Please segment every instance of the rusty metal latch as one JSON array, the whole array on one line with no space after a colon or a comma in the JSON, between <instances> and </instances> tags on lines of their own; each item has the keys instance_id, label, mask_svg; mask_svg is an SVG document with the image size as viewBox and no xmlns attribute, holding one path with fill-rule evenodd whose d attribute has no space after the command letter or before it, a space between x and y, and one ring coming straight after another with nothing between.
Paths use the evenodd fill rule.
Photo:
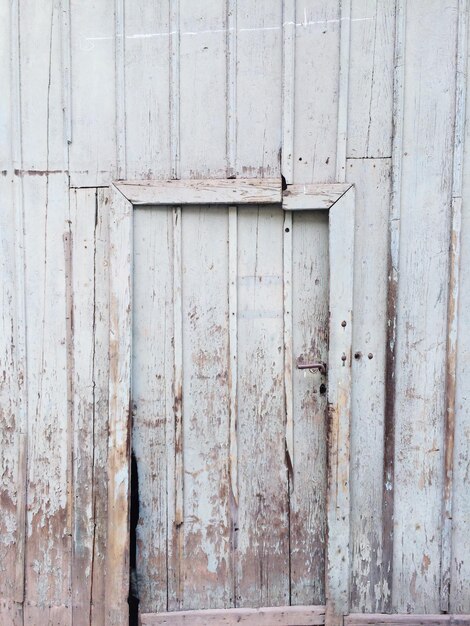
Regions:
<instances>
[{"instance_id":1,"label":"rusty metal latch","mask_svg":"<svg viewBox=\"0 0 470 626\"><path fill-rule=\"evenodd\" d=\"M322 375L326 375L327 369L326 363L322 362L317 362L305 363L298 359L297 362L297 368L301 370L318 370Z\"/></svg>"}]
</instances>

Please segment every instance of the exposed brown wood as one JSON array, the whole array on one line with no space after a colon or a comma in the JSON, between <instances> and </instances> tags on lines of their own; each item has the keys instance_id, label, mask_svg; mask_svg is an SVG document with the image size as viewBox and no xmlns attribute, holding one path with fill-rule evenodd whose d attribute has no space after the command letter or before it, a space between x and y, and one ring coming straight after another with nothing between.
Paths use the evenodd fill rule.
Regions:
<instances>
[{"instance_id":1,"label":"exposed brown wood","mask_svg":"<svg viewBox=\"0 0 470 626\"><path fill-rule=\"evenodd\" d=\"M253 609L248 608L240 609L180 611L176 613L142 614L141 618L142 626L157 626L167 624L188 624L188 626L203 626L207 624L222 625L243 624L247 626L309 626L325 624L325 606L299 606L295 607L287 606Z\"/></svg>"}]
</instances>

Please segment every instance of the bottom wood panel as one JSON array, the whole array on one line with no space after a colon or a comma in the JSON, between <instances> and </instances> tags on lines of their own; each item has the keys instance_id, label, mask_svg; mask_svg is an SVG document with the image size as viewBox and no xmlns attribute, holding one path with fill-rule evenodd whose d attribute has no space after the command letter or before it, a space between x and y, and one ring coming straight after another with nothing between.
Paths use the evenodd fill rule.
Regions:
<instances>
[{"instance_id":1,"label":"bottom wood panel","mask_svg":"<svg viewBox=\"0 0 470 626\"><path fill-rule=\"evenodd\" d=\"M302 626L323 625L325 621L325 606L298 606L294 607L281 607L250 609L246 608L234 609L199 610L164 613L141 614L141 626L159 626L169 624L186 624L192 626L204 626L208 624L226 625L241 624L248 626Z\"/></svg>"},{"instance_id":2,"label":"bottom wood panel","mask_svg":"<svg viewBox=\"0 0 470 626\"><path fill-rule=\"evenodd\" d=\"M454 626L459 626L470 625L470 615L437 615L397 614L393 615L375 614L355 614L345 617L344 622L345 626L367 626L371 625L394 626L399 626L405 624L408 626L437 626L441 625Z\"/></svg>"}]
</instances>

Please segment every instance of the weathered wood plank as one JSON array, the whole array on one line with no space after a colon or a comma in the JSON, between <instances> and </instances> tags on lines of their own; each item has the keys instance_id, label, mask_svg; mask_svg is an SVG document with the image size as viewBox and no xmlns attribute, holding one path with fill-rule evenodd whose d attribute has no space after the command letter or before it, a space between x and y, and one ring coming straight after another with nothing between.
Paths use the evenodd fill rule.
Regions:
<instances>
[{"instance_id":1,"label":"weathered wood plank","mask_svg":"<svg viewBox=\"0 0 470 626\"><path fill-rule=\"evenodd\" d=\"M385 359L388 273L387 257L384 253L388 244L388 223L391 187L390 181L391 159L348 159L347 178L354 181L356 192L356 217L354 273L354 301L352 389L351 462L351 610L362 612L382 609L382 601L390 596L387 586L383 587L382 534L383 478L382 471L371 471L371 468L383 468L384 453Z\"/></svg>"},{"instance_id":2,"label":"weathered wood plank","mask_svg":"<svg viewBox=\"0 0 470 626\"><path fill-rule=\"evenodd\" d=\"M314 361L327 362L328 347L329 291L328 213L324 212L293 213L293 275L292 279L293 371L293 419L294 451L290 500L290 552L291 604L319 604L325 601L326 502L327 472L327 404L326 389L327 379L319 372L308 372L297 369L296 364L298 360L305 363Z\"/></svg>"},{"instance_id":3,"label":"weathered wood plank","mask_svg":"<svg viewBox=\"0 0 470 626\"><path fill-rule=\"evenodd\" d=\"M328 209L351 187L351 183L335 184L309 184L288 184L286 190L282 192L282 208L287 211L310 210L323 210Z\"/></svg>"},{"instance_id":4,"label":"weathered wood plank","mask_svg":"<svg viewBox=\"0 0 470 626\"><path fill-rule=\"evenodd\" d=\"M401 225L396 358L396 430L394 526L395 532L393 585L394 592L393 607L396 611L437 612L439 608L441 522L442 506L446 351L452 169L452 149L455 108L456 35L458 1L446 4L431 0L424 5L407 2L406 11L405 101L401 193ZM438 71L446 78L437 84L435 78Z\"/></svg>"},{"instance_id":5,"label":"weathered wood plank","mask_svg":"<svg viewBox=\"0 0 470 626\"><path fill-rule=\"evenodd\" d=\"M211 0L198 5L191 0L179 0L180 48L179 54L180 172L181 178L205 178L224 177L227 171L226 152L226 7L225 0Z\"/></svg>"},{"instance_id":6,"label":"weathered wood plank","mask_svg":"<svg viewBox=\"0 0 470 626\"><path fill-rule=\"evenodd\" d=\"M72 186L86 186L109 185L117 176L115 51L116 50L115 0L106 0L98 4L82 2L78 0L70 0L71 16L71 56L73 61L71 94L72 124L71 142L69 148L69 158L70 178Z\"/></svg>"},{"instance_id":7,"label":"weathered wood plank","mask_svg":"<svg viewBox=\"0 0 470 626\"><path fill-rule=\"evenodd\" d=\"M394 47L395 4L386 0L353 0L351 8L351 35L349 81L348 134L347 157L358 158L391 157Z\"/></svg>"},{"instance_id":8,"label":"weathered wood plank","mask_svg":"<svg viewBox=\"0 0 470 626\"><path fill-rule=\"evenodd\" d=\"M365 626L379 624L386 626L398 626L402 624L406 624L410 626L440 626L444 624L448 624L452 626L470 624L470 616L466 615L451 615L440 614L436 615L400 614L387 615L381 614L371 614L367 615L355 614L351 614L345 618L345 626Z\"/></svg>"},{"instance_id":9,"label":"weathered wood plank","mask_svg":"<svg viewBox=\"0 0 470 626\"><path fill-rule=\"evenodd\" d=\"M144 208L134 210L133 369L132 381L133 423L132 447L137 459L139 483L139 513L141 521L137 528L137 572L141 612L167 611L168 573L167 568L168 508L171 504L167 497L168 484L174 479L169 473L169 457L173 455L174 446L172 439L174 435L173 388L173 248L172 244L173 214L171 209L160 211Z\"/></svg>"},{"instance_id":10,"label":"weathered wood plank","mask_svg":"<svg viewBox=\"0 0 470 626\"><path fill-rule=\"evenodd\" d=\"M22 623L22 609L24 578L24 565L26 480L25 473L27 401L26 394L25 314L24 307L24 280L22 208L15 197L17 185L9 177L0 179L0 309L2 313L0 324L0 370L2 374L0 381L0 466L2 470L0 481L0 534L2 538L0 545L0 596L5 600L0 609L0 616L6 624L11 619L14 625Z\"/></svg>"},{"instance_id":11,"label":"weathered wood plank","mask_svg":"<svg viewBox=\"0 0 470 626\"><path fill-rule=\"evenodd\" d=\"M281 116L282 50L282 0L258 0L255 4L250 0L236 0L237 20L237 157L236 174L243 177L262 178L280 176Z\"/></svg>"},{"instance_id":12,"label":"weathered wood plank","mask_svg":"<svg viewBox=\"0 0 470 626\"><path fill-rule=\"evenodd\" d=\"M92 600L90 610L90 623L94 626L103 626L105 622L105 560L107 541L107 514L108 500L107 487L108 429L109 381L109 212L111 192L108 188L96 190L95 245L95 296L93 373L94 395L94 424L93 428L94 448L93 471L93 502L94 536L90 575L92 579Z\"/></svg>"},{"instance_id":13,"label":"weathered wood plank","mask_svg":"<svg viewBox=\"0 0 470 626\"><path fill-rule=\"evenodd\" d=\"M96 189L71 191L69 231L66 241L68 250L67 285L67 297L72 333L70 351L72 362L68 375L72 393L69 399L69 408L72 425L71 440L73 448L73 466L72 470L74 502L72 524L72 607L73 623L82 626L90 625L89 613L92 597L92 568L94 533L93 480L94 438L94 421L95 413L94 400L95 288L95 253Z\"/></svg>"},{"instance_id":14,"label":"weathered wood plank","mask_svg":"<svg viewBox=\"0 0 470 626\"><path fill-rule=\"evenodd\" d=\"M229 422L230 393L228 377L229 344L228 309L228 210L216 211L201 207L185 209L182 216L182 338L183 342L182 431L184 470L184 487L181 567L183 594L179 602L182 609L226 608L233 606L230 533Z\"/></svg>"},{"instance_id":15,"label":"weathered wood plank","mask_svg":"<svg viewBox=\"0 0 470 626\"><path fill-rule=\"evenodd\" d=\"M19 56L21 84L21 127L22 161L21 170L26 171L35 171L44 175L46 171L64 172L67 168L67 144L64 132L62 89L63 85L61 56L62 30L61 7L57 0L48 0L40 4L30 0L22 0L18 3L19 9Z\"/></svg>"},{"instance_id":16,"label":"weathered wood plank","mask_svg":"<svg viewBox=\"0 0 470 626\"><path fill-rule=\"evenodd\" d=\"M125 0L125 88L126 110L125 126L126 132L126 158L127 176L132 179L171 177L169 106L170 72L169 53L170 26L169 0L157 3L139 2Z\"/></svg>"},{"instance_id":17,"label":"weathered wood plank","mask_svg":"<svg viewBox=\"0 0 470 626\"><path fill-rule=\"evenodd\" d=\"M109 391L108 482L108 506L106 562L106 578L105 599L106 605L105 622L107 626L124 626L128 620L128 608L127 599L129 587L129 494L131 355L132 335L131 331L132 295L132 206L117 189L113 189L110 210L109 259L110 299L109 311L110 337L109 352L110 368Z\"/></svg>"},{"instance_id":18,"label":"weathered wood plank","mask_svg":"<svg viewBox=\"0 0 470 626\"><path fill-rule=\"evenodd\" d=\"M289 600L288 484L285 460L285 428L283 332L282 252L283 216L281 210L267 211L248 209L238 214L238 268L239 274L238 297L238 361L239 365L238 396L239 508L237 606L285 605Z\"/></svg>"},{"instance_id":19,"label":"weathered wood plank","mask_svg":"<svg viewBox=\"0 0 470 626\"><path fill-rule=\"evenodd\" d=\"M193 626L202 626L206 624L245 624L249 626L311 626L325 623L325 608L321 606L301 606L295 607L286 606L255 609L246 608L242 609L213 610L199 611L185 611L176 613L154 614L141 614L142 626L155 626L165 624L189 624Z\"/></svg>"},{"instance_id":20,"label":"weathered wood plank","mask_svg":"<svg viewBox=\"0 0 470 626\"><path fill-rule=\"evenodd\" d=\"M272 204L281 202L281 179L217 179L207 180L196 180L142 181L118 181L115 186L135 205L150 205L155 206L209 204Z\"/></svg>"},{"instance_id":21,"label":"weathered wood plank","mask_svg":"<svg viewBox=\"0 0 470 626\"><path fill-rule=\"evenodd\" d=\"M295 121L294 138L294 181L298 183L309 182L336 182L336 162L338 115L338 91L340 24L340 0L319 0L313 3L308 0L299 0L296 4Z\"/></svg>"},{"instance_id":22,"label":"weathered wood plank","mask_svg":"<svg viewBox=\"0 0 470 626\"><path fill-rule=\"evenodd\" d=\"M328 407L329 415L327 508L328 530L326 586L327 612L327 624L342 624L343 615L349 613L350 585L350 491L349 475L350 453L352 338L353 276L354 252L355 196L353 187L331 208L329 216L330 312L328 367Z\"/></svg>"},{"instance_id":23,"label":"weathered wood plank","mask_svg":"<svg viewBox=\"0 0 470 626\"><path fill-rule=\"evenodd\" d=\"M68 231L68 178L60 173L44 177L28 177L23 180L25 239L25 278L28 370L27 377L28 409L28 426L27 499L25 585L26 593L24 615L25 623L49 623L68 623L71 618L71 527L72 501L70 467L71 458L67 387L69 368L67 360L66 295L64 236Z\"/></svg>"}]
</instances>

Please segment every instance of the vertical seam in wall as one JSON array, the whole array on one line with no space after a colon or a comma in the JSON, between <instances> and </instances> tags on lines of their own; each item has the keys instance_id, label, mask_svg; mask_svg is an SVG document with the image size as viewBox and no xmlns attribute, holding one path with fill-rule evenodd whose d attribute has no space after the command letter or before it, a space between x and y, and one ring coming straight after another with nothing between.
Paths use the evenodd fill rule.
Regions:
<instances>
[{"instance_id":1,"label":"vertical seam in wall","mask_svg":"<svg viewBox=\"0 0 470 626\"><path fill-rule=\"evenodd\" d=\"M440 610L447 613L451 609L450 604L452 553L453 477L454 463L455 410L457 361L458 323L462 200L463 155L466 107L467 36L468 0L459 0L456 45L456 64L455 105L453 154L452 194L450 200L451 214L450 246L449 257L449 286L447 310L447 333L445 389L446 398L444 420L444 439L443 496L441 542Z\"/></svg>"},{"instance_id":2,"label":"vertical seam in wall","mask_svg":"<svg viewBox=\"0 0 470 626\"><path fill-rule=\"evenodd\" d=\"M382 530L383 556L382 585L380 597L382 607L376 607L385 612L391 612L393 604L393 564L394 542L394 486L395 438L396 333L397 329L399 254L400 244L401 192L401 183L403 140L405 29L406 0L396 0L395 42L394 63L393 98L392 178L392 188L389 221L388 264L387 321L385 375L384 447L382 514Z\"/></svg>"},{"instance_id":3,"label":"vertical seam in wall","mask_svg":"<svg viewBox=\"0 0 470 626\"><path fill-rule=\"evenodd\" d=\"M180 0L170 0L170 33L169 42L170 64L169 80L170 80L169 90L170 134L170 156L171 166L170 177L173 179L180 179L180 76Z\"/></svg>"},{"instance_id":4,"label":"vertical seam in wall","mask_svg":"<svg viewBox=\"0 0 470 626\"><path fill-rule=\"evenodd\" d=\"M237 7L236 0L226 0L226 156L227 178L235 177L236 173L237 149L237 108L236 104L237 92Z\"/></svg>"},{"instance_id":5,"label":"vertical seam in wall","mask_svg":"<svg viewBox=\"0 0 470 626\"><path fill-rule=\"evenodd\" d=\"M294 168L293 164L294 154L294 122L295 100L295 58L296 36L296 5L295 0L283 0L282 23L282 135L281 158L281 172L284 177L287 184L292 184L294 181Z\"/></svg>"},{"instance_id":6,"label":"vertical seam in wall","mask_svg":"<svg viewBox=\"0 0 470 626\"><path fill-rule=\"evenodd\" d=\"M28 469L28 397L26 301L24 217L24 208L23 177L15 177L12 182L14 195L15 240L15 276L17 301L16 305L17 359L18 369L22 369L21 396L21 409L17 426L19 432L18 469L18 489L16 517L17 521L16 537L17 557L15 576L15 602L21 605L21 620L24 624L23 611L25 600L27 517L26 513L28 493L27 473ZM11 114L13 127L11 149L11 159L13 167L23 171L21 73L20 0L12 0L11 5L10 25L11 41L10 70L12 90L12 105Z\"/></svg>"},{"instance_id":7,"label":"vertical seam in wall","mask_svg":"<svg viewBox=\"0 0 470 626\"><path fill-rule=\"evenodd\" d=\"M351 0L341 0L340 7L340 46L339 69L338 99L337 114L337 140L336 163L336 178L337 182L346 182L346 174L347 141L348 121L349 72L350 68L350 41L351 19Z\"/></svg>"},{"instance_id":8,"label":"vertical seam in wall","mask_svg":"<svg viewBox=\"0 0 470 626\"><path fill-rule=\"evenodd\" d=\"M125 0L115 0L115 92L116 122L116 149L117 171L117 176L120 180L126 177L126 110L125 75Z\"/></svg>"}]
</instances>

